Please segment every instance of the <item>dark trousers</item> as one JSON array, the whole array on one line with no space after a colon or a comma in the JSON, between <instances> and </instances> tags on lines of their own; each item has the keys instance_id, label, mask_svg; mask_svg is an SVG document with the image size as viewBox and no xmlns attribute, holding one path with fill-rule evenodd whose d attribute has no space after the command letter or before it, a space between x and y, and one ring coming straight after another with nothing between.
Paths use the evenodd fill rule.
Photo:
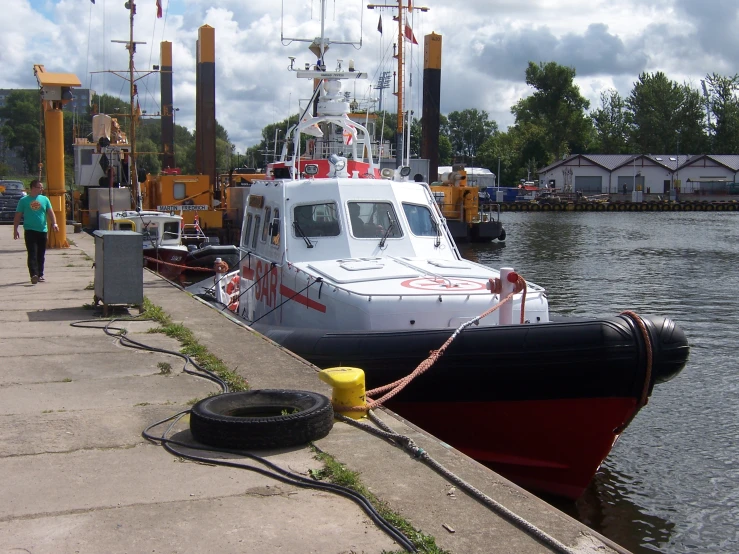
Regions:
<instances>
[{"instance_id":1,"label":"dark trousers","mask_svg":"<svg viewBox=\"0 0 739 554\"><path fill-rule=\"evenodd\" d=\"M29 273L31 277L35 275L40 277L44 275L44 265L47 240L47 233L30 230L24 230L24 237L28 255L27 262Z\"/></svg>"}]
</instances>

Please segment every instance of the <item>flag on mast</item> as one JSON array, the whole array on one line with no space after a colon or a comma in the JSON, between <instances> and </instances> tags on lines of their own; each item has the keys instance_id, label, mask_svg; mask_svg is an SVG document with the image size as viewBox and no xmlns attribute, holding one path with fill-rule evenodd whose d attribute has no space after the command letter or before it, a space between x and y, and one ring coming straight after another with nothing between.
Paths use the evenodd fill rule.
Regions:
<instances>
[{"instance_id":1,"label":"flag on mast","mask_svg":"<svg viewBox=\"0 0 739 554\"><path fill-rule=\"evenodd\" d=\"M382 24L382 20L381 15L380 15L378 24L377 29L381 35L383 33Z\"/></svg>"},{"instance_id":2,"label":"flag on mast","mask_svg":"<svg viewBox=\"0 0 739 554\"><path fill-rule=\"evenodd\" d=\"M163 14L161 0L156 0L157 14L157 18L162 18Z\"/></svg>"},{"instance_id":3,"label":"flag on mast","mask_svg":"<svg viewBox=\"0 0 739 554\"><path fill-rule=\"evenodd\" d=\"M406 23L405 26L405 39L412 43L413 44L418 45L418 43L416 39L410 26Z\"/></svg>"}]
</instances>

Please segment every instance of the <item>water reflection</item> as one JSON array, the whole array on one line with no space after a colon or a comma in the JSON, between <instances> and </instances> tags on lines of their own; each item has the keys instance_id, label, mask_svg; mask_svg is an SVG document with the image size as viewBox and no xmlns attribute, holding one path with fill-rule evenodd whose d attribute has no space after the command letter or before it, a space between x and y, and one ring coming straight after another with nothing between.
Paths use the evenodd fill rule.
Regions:
<instances>
[{"instance_id":1,"label":"water reflection","mask_svg":"<svg viewBox=\"0 0 739 554\"><path fill-rule=\"evenodd\" d=\"M577 503L559 507L633 552L695 553L739 552L739 440L739 381L736 377L736 347L738 343L739 277L735 262L739 256L739 214L731 212L583 213L504 213L503 221L507 234L505 249L493 244L472 244L459 247L463 256L493 267L512 267L526 279L546 288L553 315L611 316L629 308L645 315L671 316L685 331L692 347L688 367L671 382L657 386L649 402L621 437L586 493Z\"/></svg>"},{"instance_id":2,"label":"water reflection","mask_svg":"<svg viewBox=\"0 0 739 554\"><path fill-rule=\"evenodd\" d=\"M607 461L602 466L581 498L574 502L551 498L544 499L572 517L580 521L589 527L598 531L635 554L659 552L661 546L669 544L675 524L656 515L648 513L647 510L632 500L633 479L613 469Z\"/></svg>"}]
</instances>

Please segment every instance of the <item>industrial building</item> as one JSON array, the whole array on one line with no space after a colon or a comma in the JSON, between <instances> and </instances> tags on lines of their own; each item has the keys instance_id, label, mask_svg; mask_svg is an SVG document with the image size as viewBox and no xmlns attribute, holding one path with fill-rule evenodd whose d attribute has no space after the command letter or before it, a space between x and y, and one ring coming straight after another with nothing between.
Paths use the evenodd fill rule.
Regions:
<instances>
[{"instance_id":1,"label":"industrial building","mask_svg":"<svg viewBox=\"0 0 739 554\"><path fill-rule=\"evenodd\" d=\"M629 194L635 190L650 194L668 194L672 191L694 194L726 194L739 193L737 178L739 171L739 155L690 155L686 154L636 155L577 154L556 162L538 171L540 185L562 191L580 192L587 195L600 194Z\"/></svg>"}]
</instances>

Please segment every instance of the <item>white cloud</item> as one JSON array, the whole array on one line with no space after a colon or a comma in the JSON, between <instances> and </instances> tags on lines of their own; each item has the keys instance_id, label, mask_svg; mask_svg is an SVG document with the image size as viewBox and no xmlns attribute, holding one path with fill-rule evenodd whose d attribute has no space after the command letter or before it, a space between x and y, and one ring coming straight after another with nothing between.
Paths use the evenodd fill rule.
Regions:
<instances>
[{"instance_id":1,"label":"white cloud","mask_svg":"<svg viewBox=\"0 0 739 554\"><path fill-rule=\"evenodd\" d=\"M528 61L551 61L576 67L581 92L597 108L601 89L614 87L626 97L640 72L661 70L677 82L690 81L697 86L706 73L734 74L739 58L737 28L739 8L735 0L714 0L704 4L690 0L502 0L493 4L486 0L440 0L439 4L424 2L431 10L413 15L412 24L417 40L433 31L443 36L441 112L474 108L487 111L503 130L514 121L509 108L529 92L524 75ZM207 0L164 0L166 18L155 19L155 0L137 0L135 40L148 43L137 47L136 64L142 71L159 62L159 41L173 41L173 78L177 123L195 128L195 43L199 26L209 23L216 32L216 114L240 152L260 141L262 127L298 111L299 100L309 98L312 84L287 71L290 55L300 64L313 61L305 43L280 41L281 31L285 37L314 37L320 35L319 0L284 0L284 20L280 1L223 0L216 5ZM43 63L49 71L72 72L93 89L126 98L128 85L121 79L98 71L127 68L125 46L109 42L128 39L128 13L121 0L97 0L94 5L84 0L3 0L3 20L7 23L0 37L0 88L34 88L33 63ZM370 80L349 88L360 98L368 95L381 70L389 70L392 56L393 10L367 10L364 0L351 0L327 3L326 35L332 40L363 41L359 50L347 45L333 45L326 58L330 68L337 58L354 59L357 69L370 73ZM423 54L418 48L406 69L414 75L407 105L419 115ZM138 81L142 107L151 113L159 111L159 82L155 76ZM395 98L388 89L383 94L383 107L394 112ZM376 31L379 14L383 19L383 36Z\"/></svg>"}]
</instances>

